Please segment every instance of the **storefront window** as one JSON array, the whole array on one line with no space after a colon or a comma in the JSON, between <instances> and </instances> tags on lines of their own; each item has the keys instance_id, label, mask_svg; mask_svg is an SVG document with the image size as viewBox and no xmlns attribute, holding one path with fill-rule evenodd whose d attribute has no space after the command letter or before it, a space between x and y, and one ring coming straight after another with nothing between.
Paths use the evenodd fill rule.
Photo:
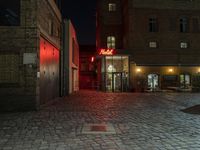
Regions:
<instances>
[{"instance_id":1,"label":"storefront window","mask_svg":"<svg viewBox=\"0 0 200 150\"><path fill-rule=\"evenodd\" d=\"M127 56L122 56L122 65L123 69L122 67L123 71L124 72L129 72L129 60Z\"/></svg>"},{"instance_id":2,"label":"storefront window","mask_svg":"<svg viewBox=\"0 0 200 150\"><path fill-rule=\"evenodd\" d=\"M183 88L189 88L191 81L190 83L191 79L190 81L190 75L186 74L182 74L181 76L180 74L180 87Z\"/></svg>"},{"instance_id":3,"label":"storefront window","mask_svg":"<svg viewBox=\"0 0 200 150\"><path fill-rule=\"evenodd\" d=\"M111 56L106 56L106 69L105 67L106 72L113 72L114 71L113 68L113 57Z\"/></svg>"},{"instance_id":4,"label":"storefront window","mask_svg":"<svg viewBox=\"0 0 200 150\"><path fill-rule=\"evenodd\" d=\"M158 86L159 80L159 76L156 74L149 74L148 77L148 88L153 91L157 89L159 85Z\"/></svg>"},{"instance_id":5,"label":"storefront window","mask_svg":"<svg viewBox=\"0 0 200 150\"><path fill-rule=\"evenodd\" d=\"M129 61L128 56L105 56L105 62L104 60L105 65L101 64L106 67L103 70L102 68L102 73L104 73L105 80L102 81L106 81L104 82L106 83L101 85L105 85L105 90L111 92L118 92L127 91L128 87L129 68Z\"/></svg>"}]
</instances>

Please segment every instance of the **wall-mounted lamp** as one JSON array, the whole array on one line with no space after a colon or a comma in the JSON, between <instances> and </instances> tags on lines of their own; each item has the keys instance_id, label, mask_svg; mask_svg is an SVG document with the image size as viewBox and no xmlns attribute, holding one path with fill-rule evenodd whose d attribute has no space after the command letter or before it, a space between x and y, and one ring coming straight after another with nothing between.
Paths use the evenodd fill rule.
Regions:
<instances>
[{"instance_id":1,"label":"wall-mounted lamp","mask_svg":"<svg viewBox=\"0 0 200 150\"><path fill-rule=\"evenodd\" d=\"M139 69L138 67L136 70L137 73L140 73L141 71L140 67Z\"/></svg>"},{"instance_id":2,"label":"wall-mounted lamp","mask_svg":"<svg viewBox=\"0 0 200 150\"><path fill-rule=\"evenodd\" d=\"M198 68L197 73L200 73L200 68Z\"/></svg>"},{"instance_id":3,"label":"wall-mounted lamp","mask_svg":"<svg viewBox=\"0 0 200 150\"><path fill-rule=\"evenodd\" d=\"M171 67L168 71L168 72L172 73L174 71Z\"/></svg>"}]
</instances>

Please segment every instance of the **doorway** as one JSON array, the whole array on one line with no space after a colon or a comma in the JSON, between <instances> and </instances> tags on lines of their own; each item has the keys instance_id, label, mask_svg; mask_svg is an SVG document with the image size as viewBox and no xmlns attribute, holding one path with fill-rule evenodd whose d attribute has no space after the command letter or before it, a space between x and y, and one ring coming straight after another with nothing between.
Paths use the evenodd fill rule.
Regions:
<instances>
[{"instance_id":1,"label":"doorway","mask_svg":"<svg viewBox=\"0 0 200 150\"><path fill-rule=\"evenodd\" d=\"M156 74L149 74L148 77L148 87L151 91L155 91L159 86L159 76Z\"/></svg>"},{"instance_id":2,"label":"doorway","mask_svg":"<svg viewBox=\"0 0 200 150\"><path fill-rule=\"evenodd\" d=\"M190 87L191 83L191 78L189 74L181 74L180 77L180 88L182 88L186 89Z\"/></svg>"},{"instance_id":3,"label":"doorway","mask_svg":"<svg viewBox=\"0 0 200 150\"><path fill-rule=\"evenodd\" d=\"M116 73L113 73L113 92L122 92L122 73L118 72L114 72Z\"/></svg>"},{"instance_id":4,"label":"doorway","mask_svg":"<svg viewBox=\"0 0 200 150\"><path fill-rule=\"evenodd\" d=\"M110 92L124 92L128 91L129 75L129 57L127 56L120 56L116 55L118 56L106 56L103 58L102 65L102 72L104 76L103 77L103 87L105 87L105 91Z\"/></svg>"},{"instance_id":5,"label":"doorway","mask_svg":"<svg viewBox=\"0 0 200 150\"><path fill-rule=\"evenodd\" d=\"M128 89L128 75L127 73L119 72L115 72L111 73L107 73L106 78L106 91L109 92L126 92Z\"/></svg>"}]
</instances>

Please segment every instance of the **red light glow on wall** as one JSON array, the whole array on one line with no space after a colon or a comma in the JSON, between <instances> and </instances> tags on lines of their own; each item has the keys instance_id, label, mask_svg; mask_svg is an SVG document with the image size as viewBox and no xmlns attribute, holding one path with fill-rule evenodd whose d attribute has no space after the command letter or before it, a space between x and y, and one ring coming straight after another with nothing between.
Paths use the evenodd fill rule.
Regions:
<instances>
[{"instance_id":1,"label":"red light glow on wall","mask_svg":"<svg viewBox=\"0 0 200 150\"><path fill-rule=\"evenodd\" d=\"M113 49L100 49L99 54L100 55L114 55L115 50Z\"/></svg>"},{"instance_id":2,"label":"red light glow on wall","mask_svg":"<svg viewBox=\"0 0 200 150\"><path fill-rule=\"evenodd\" d=\"M41 37L40 40L40 70L41 72L44 71L47 73L47 71L51 71L50 70L55 73L56 72L58 72L58 70L57 70L59 66L59 50L46 40L45 39Z\"/></svg>"},{"instance_id":3,"label":"red light glow on wall","mask_svg":"<svg viewBox=\"0 0 200 150\"><path fill-rule=\"evenodd\" d=\"M91 62L94 62L94 57L91 57Z\"/></svg>"}]
</instances>

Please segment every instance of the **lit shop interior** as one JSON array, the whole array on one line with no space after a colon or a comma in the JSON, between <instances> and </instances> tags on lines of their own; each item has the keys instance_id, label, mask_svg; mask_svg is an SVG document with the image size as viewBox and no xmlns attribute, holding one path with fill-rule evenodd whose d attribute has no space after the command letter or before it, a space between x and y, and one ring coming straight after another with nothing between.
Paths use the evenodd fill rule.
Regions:
<instances>
[{"instance_id":1,"label":"lit shop interior","mask_svg":"<svg viewBox=\"0 0 200 150\"><path fill-rule=\"evenodd\" d=\"M129 87L129 57L127 56L114 55L112 56L102 56L101 61L101 86L103 91L110 92L124 92L128 91Z\"/></svg>"}]
</instances>

